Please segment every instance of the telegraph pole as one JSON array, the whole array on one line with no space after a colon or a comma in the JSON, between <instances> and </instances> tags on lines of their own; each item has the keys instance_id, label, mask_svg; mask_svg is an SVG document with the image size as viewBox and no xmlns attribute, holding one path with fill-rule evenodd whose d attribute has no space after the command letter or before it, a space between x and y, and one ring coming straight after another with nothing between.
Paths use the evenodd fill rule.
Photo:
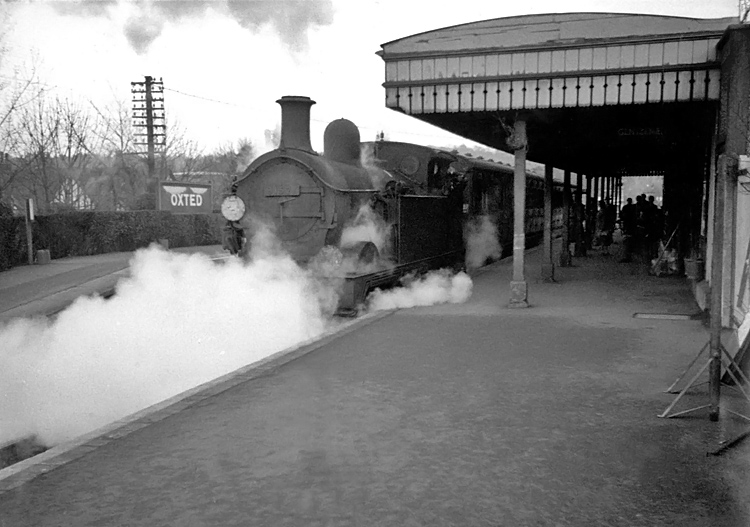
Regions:
<instances>
[{"instance_id":1,"label":"telegraph pole","mask_svg":"<svg viewBox=\"0 0 750 527\"><path fill-rule=\"evenodd\" d=\"M146 75L143 82L131 82L131 92L133 96L133 125L136 130L136 145L146 148L149 184L154 181L156 162L155 157L157 153L163 153L166 142L166 132L163 90L163 83L161 79L157 81ZM145 142L137 139L145 137Z\"/></svg>"},{"instance_id":2,"label":"telegraph pole","mask_svg":"<svg viewBox=\"0 0 750 527\"><path fill-rule=\"evenodd\" d=\"M145 93L146 115L147 155L147 159L149 179L152 179L154 175L155 162L154 155L155 151L154 140L153 98L152 88L153 86L151 77L147 76L145 78Z\"/></svg>"}]
</instances>

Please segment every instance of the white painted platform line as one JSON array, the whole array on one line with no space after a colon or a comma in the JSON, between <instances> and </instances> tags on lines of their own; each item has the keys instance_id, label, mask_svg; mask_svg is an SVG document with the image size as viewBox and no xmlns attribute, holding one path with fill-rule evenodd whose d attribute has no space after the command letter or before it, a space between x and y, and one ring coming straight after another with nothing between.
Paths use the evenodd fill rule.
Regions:
<instances>
[{"instance_id":1,"label":"white painted platform line","mask_svg":"<svg viewBox=\"0 0 750 527\"><path fill-rule=\"evenodd\" d=\"M701 317L701 313L695 314L678 314L656 313L634 313L633 318L648 319L673 320L695 320Z\"/></svg>"}]
</instances>

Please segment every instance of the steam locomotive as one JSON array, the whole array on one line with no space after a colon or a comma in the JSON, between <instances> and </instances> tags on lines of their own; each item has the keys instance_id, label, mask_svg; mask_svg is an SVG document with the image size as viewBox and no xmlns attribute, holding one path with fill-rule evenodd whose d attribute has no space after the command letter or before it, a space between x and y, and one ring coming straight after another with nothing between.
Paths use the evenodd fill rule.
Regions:
<instances>
[{"instance_id":1,"label":"steam locomotive","mask_svg":"<svg viewBox=\"0 0 750 527\"><path fill-rule=\"evenodd\" d=\"M310 141L310 109L314 102L309 97L285 96L278 100L282 111L282 127L279 147L257 158L234 184L222 203L222 213L227 221L223 231L223 246L233 254L246 254L249 235L263 224L271 226L285 248L298 262L309 265L323 274L340 279L339 312L355 311L371 290L392 285L408 274L446 267L461 268L464 256L463 227L470 218L489 214L497 224L501 246L510 248L512 239L513 169L506 165L420 145L387 141L361 142L358 128L348 120L340 119L330 123L324 133L324 151L322 156L313 150ZM531 243L542 234L543 222L543 177L527 175L526 233ZM555 186L555 202L561 202L561 187ZM554 219L559 224L562 215L558 205Z\"/></svg>"}]
</instances>

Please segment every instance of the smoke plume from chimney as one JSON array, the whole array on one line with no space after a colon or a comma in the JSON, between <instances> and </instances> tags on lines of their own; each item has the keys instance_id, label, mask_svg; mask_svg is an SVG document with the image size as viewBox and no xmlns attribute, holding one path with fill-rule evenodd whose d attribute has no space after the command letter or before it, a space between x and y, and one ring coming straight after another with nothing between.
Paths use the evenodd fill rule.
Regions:
<instances>
[{"instance_id":1,"label":"smoke plume from chimney","mask_svg":"<svg viewBox=\"0 0 750 527\"><path fill-rule=\"evenodd\" d=\"M279 36L282 42L293 52L303 51L308 44L307 31L312 28L331 24L333 20L333 9L332 0L142 0L138 1L116 0L80 0L76 2L53 2L52 5L62 14L80 16L114 16L114 10L124 5L130 13L123 27L123 31L132 48L139 54L145 54L151 45L161 33L166 23L179 23L182 19L200 17L210 9L232 18L243 28L256 32L266 26L271 26Z\"/></svg>"}]
</instances>

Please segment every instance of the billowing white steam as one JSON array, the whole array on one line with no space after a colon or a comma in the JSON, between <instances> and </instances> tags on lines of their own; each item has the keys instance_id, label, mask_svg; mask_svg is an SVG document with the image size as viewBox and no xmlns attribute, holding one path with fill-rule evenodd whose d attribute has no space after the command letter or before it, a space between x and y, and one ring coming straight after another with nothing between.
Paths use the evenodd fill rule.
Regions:
<instances>
[{"instance_id":1,"label":"billowing white steam","mask_svg":"<svg viewBox=\"0 0 750 527\"><path fill-rule=\"evenodd\" d=\"M437 270L420 277L408 276L402 280L402 285L388 290L376 290L368 296L366 303L367 310L371 311L432 305L443 303L463 303L470 297L473 283L466 273L455 274L447 270ZM365 240L374 243L382 254L387 251L388 243L389 227L383 219L368 203L364 203L351 223L347 225L342 233L341 242L342 247L353 246ZM321 253L319 262L341 262L340 252ZM350 271L352 266L344 258L343 263L338 264L340 269ZM384 258L377 265L383 266Z\"/></svg>"},{"instance_id":2,"label":"billowing white steam","mask_svg":"<svg viewBox=\"0 0 750 527\"><path fill-rule=\"evenodd\" d=\"M371 143L362 143L360 149L360 163L367 172L372 184L373 188L381 191L391 179L387 173L378 166L375 154L375 146Z\"/></svg>"},{"instance_id":3,"label":"billowing white steam","mask_svg":"<svg viewBox=\"0 0 750 527\"><path fill-rule=\"evenodd\" d=\"M382 253L386 249L388 241L389 230L388 226L381 216L377 214L367 201L360 206L354 219L346 225L342 232L340 244L343 247L350 247L361 242L372 242L378 249Z\"/></svg>"},{"instance_id":4,"label":"billowing white steam","mask_svg":"<svg viewBox=\"0 0 750 527\"><path fill-rule=\"evenodd\" d=\"M249 262L233 259L219 265L200 254L188 255L165 251L156 247L138 251L131 263L131 276L118 284L117 295L107 301L97 297L82 297L52 321L45 319L18 319L0 328L0 444L32 435L48 447L69 440L283 349L318 336L333 325L331 315L338 301L332 281L316 277L314 269L304 270L282 251L279 241L264 227L254 233ZM368 309L377 310L464 301L471 295L472 281L467 275L439 271L418 279L407 280L403 287L387 291L377 291L368 299Z\"/></svg>"},{"instance_id":5,"label":"billowing white steam","mask_svg":"<svg viewBox=\"0 0 750 527\"><path fill-rule=\"evenodd\" d=\"M151 44L161 33L166 23L175 22L191 17L201 17L210 9L228 15L242 27L254 32L269 24L278 33L282 41L293 51L303 50L307 44L307 28L332 24L334 11L331 0L191 0L187 1L157 0L128 1L124 0L78 0L74 2L52 2L56 9L65 14L87 16L113 16L113 10L121 4L130 10L130 14L125 23L123 30L132 48L139 54L145 53Z\"/></svg>"},{"instance_id":6,"label":"billowing white steam","mask_svg":"<svg viewBox=\"0 0 750 527\"><path fill-rule=\"evenodd\" d=\"M417 279L412 278L403 281L403 286L387 290L376 290L367 299L367 310L374 311L401 308L407 308L447 303L464 303L471 295L473 284L471 278L465 273L454 274L448 270L441 270L431 272Z\"/></svg>"},{"instance_id":7,"label":"billowing white steam","mask_svg":"<svg viewBox=\"0 0 750 527\"><path fill-rule=\"evenodd\" d=\"M321 282L324 287L338 291L343 284L343 279L346 275L357 274L363 274L383 270L391 265L387 259L389 228L381 216L374 211L368 202L361 204L355 217L347 222L342 232L339 246L324 246L308 263L308 268L313 276L325 277L325 281ZM377 249L377 255L370 260L363 261L361 257L374 256L366 251L362 254L363 242L371 242Z\"/></svg>"},{"instance_id":8,"label":"billowing white steam","mask_svg":"<svg viewBox=\"0 0 750 527\"><path fill-rule=\"evenodd\" d=\"M499 242L497 226L495 222L490 216L485 215L480 217L475 218L465 226L464 235L466 250L465 263L468 270L476 269L484 265L489 258L498 259L502 254L502 248Z\"/></svg>"},{"instance_id":9,"label":"billowing white steam","mask_svg":"<svg viewBox=\"0 0 750 527\"><path fill-rule=\"evenodd\" d=\"M336 299L280 250L265 230L255 236L251 261L246 263L233 259L221 266L198 254L190 256L152 248L137 252L132 263L131 278L119 282L116 296L107 301L97 298L81 298L51 322L45 319L18 319L0 330L0 443L34 434L48 446L70 439L247 364L322 333L330 322L328 311Z\"/></svg>"}]
</instances>

